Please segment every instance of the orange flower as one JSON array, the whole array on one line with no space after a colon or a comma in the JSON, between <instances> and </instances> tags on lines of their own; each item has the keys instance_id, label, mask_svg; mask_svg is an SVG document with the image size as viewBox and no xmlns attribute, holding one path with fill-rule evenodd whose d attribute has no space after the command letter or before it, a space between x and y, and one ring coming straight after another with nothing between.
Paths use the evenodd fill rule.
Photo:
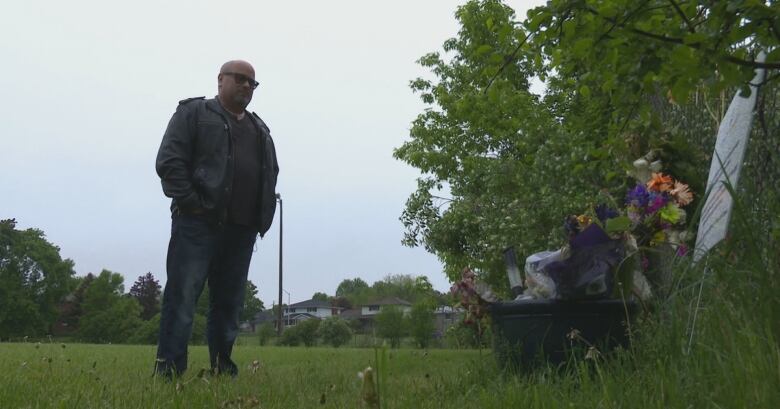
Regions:
<instances>
[{"instance_id":1,"label":"orange flower","mask_svg":"<svg viewBox=\"0 0 780 409\"><path fill-rule=\"evenodd\" d=\"M647 189L662 192L670 190L672 187L672 178L662 173L653 173L651 180L647 182Z\"/></svg>"},{"instance_id":2,"label":"orange flower","mask_svg":"<svg viewBox=\"0 0 780 409\"><path fill-rule=\"evenodd\" d=\"M679 206L684 206L690 203L693 199L693 193L689 191L689 186L685 184L675 180L673 189L671 189L670 193L674 199L675 199Z\"/></svg>"}]
</instances>

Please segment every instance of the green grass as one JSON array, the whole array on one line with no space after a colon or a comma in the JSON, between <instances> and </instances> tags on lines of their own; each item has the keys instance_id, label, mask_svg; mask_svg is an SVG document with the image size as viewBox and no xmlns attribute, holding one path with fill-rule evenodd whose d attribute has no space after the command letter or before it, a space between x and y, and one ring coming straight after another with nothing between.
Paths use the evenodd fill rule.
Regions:
<instances>
[{"instance_id":1,"label":"green grass","mask_svg":"<svg viewBox=\"0 0 780 409\"><path fill-rule=\"evenodd\" d=\"M383 392L387 408L503 408L516 407L553 408L566 407L589 408L744 407L767 408L780 407L780 351L769 327L761 334L753 324L739 325L733 313L714 317L705 312L700 339L689 354L685 354L687 337L684 326L670 326L648 321L634 352L624 351L605 361L573 361L563 369L542 368L530 373L510 374L500 372L490 351L462 350L432 350L425 352L412 349L389 350ZM48 407L59 408L252 407L273 408L361 408L361 385L357 372L374 363L374 349L237 346L233 356L242 368L238 379L198 377L199 370L208 366L207 349L201 345L190 348L190 370L177 382L166 382L150 376L155 347L149 346L101 345L46 343L0 344L0 408ZM254 360L261 362L257 372L250 369Z\"/></svg>"}]
</instances>

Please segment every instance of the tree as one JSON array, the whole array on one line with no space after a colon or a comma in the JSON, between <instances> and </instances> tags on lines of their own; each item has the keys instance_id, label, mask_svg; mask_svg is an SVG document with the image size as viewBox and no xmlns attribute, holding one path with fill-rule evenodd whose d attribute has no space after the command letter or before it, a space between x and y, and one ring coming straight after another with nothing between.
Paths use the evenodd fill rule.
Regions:
<instances>
[{"instance_id":1,"label":"tree","mask_svg":"<svg viewBox=\"0 0 780 409\"><path fill-rule=\"evenodd\" d=\"M265 309L263 302L257 297L258 290L255 284L250 281L252 280L247 280L246 291L244 299L244 304L241 316L241 321L251 321L257 313Z\"/></svg>"},{"instance_id":2,"label":"tree","mask_svg":"<svg viewBox=\"0 0 780 409\"><path fill-rule=\"evenodd\" d=\"M569 163L581 160L585 156L564 132L560 124L538 97L529 92L530 67L522 64L505 64L525 40L525 35L515 26L513 10L497 1L472 1L458 9L456 16L462 26L457 37L445 41L444 50L452 57L445 59L435 52L425 55L418 62L436 75L436 81L420 78L410 84L428 106L414 121L410 133L411 139L394 152L395 157L419 169L424 174L418 181L418 189L410 197L401 218L406 230L403 243L409 246L423 246L444 261L445 273L455 281L466 265L482 271L483 279L498 289L506 288L502 252L510 244L521 248L517 251L545 248L558 238L551 231L577 200L582 188L583 178L588 184L593 177L587 168L567 180L563 169L575 167ZM564 193L553 198L553 188Z\"/></svg>"},{"instance_id":3,"label":"tree","mask_svg":"<svg viewBox=\"0 0 780 409\"><path fill-rule=\"evenodd\" d=\"M428 347L433 336L434 328L434 307L430 301L423 300L413 304L408 320L410 332L417 345L421 348L426 348Z\"/></svg>"},{"instance_id":4,"label":"tree","mask_svg":"<svg viewBox=\"0 0 780 409\"><path fill-rule=\"evenodd\" d=\"M40 335L49 331L58 316L57 308L61 300L72 290L73 262L68 259L62 260L59 253L59 248L46 241L43 231L37 229L17 230L15 219L0 220L0 333L3 337Z\"/></svg>"},{"instance_id":5,"label":"tree","mask_svg":"<svg viewBox=\"0 0 780 409\"><path fill-rule=\"evenodd\" d=\"M72 279L73 283L71 286L76 288L73 292L65 297L59 306L59 315L56 326L59 327L58 335L64 333L70 334L78 330L80 320L83 313L82 305L84 301L87 289L91 284L95 277L92 273L88 273L85 277L75 277Z\"/></svg>"},{"instance_id":6,"label":"tree","mask_svg":"<svg viewBox=\"0 0 780 409\"><path fill-rule=\"evenodd\" d=\"M328 302L330 297L326 294L322 292L315 292L313 296L312 295L312 300L327 302L327 300Z\"/></svg>"},{"instance_id":7,"label":"tree","mask_svg":"<svg viewBox=\"0 0 780 409\"><path fill-rule=\"evenodd\" d=\"M146 275L140 276L138 278L131 288L129 294L136 299L141 307L141 318L144 320L148 320L158 313L160 311L161 287L159 283L149 271Z\"/></svg>"},{"instance_id":8,"label":"tree","mask_svg":"<svg viewBox=\"0 0 780 409\"><path fill-rule=\"evenodd\" d=\"M655 148L670 159L671 173L688 181L701 197L707 166L699 160L705 155L700 142L690 138L687 130L663 119L665 105L686 103L691 91L709 93L747 86L755 66L778 68L777 28L768 22L778 20L778 9L759 2L739 1L722 2L649 0L643 2L554 0L529 12L527 20L516 22L513 10L498 0L470 1L457 9L456 16L461 26L457 36L443 43L448 59L435 52L423 56L418 63L432 71L434 79L417 78L410 85L427 106L413 122L409 140L394 151L395 157L421 170L417 191L412 193L400 218L406 228L403 244L423 247L440 257L451 280L456 280L466 265L480 271L481 278L500 292L508 292L501 252L511 245L521 255L558 247L566 240L560 227L567 214L579 214L609 196L619 201L632 180L625 175L634 160ZM529 91L529 79L536 75L546 81L547 93L542 99ZM771 50L764 64L754 60L757 49Z\"/></svg>"},{"instance_id":9,"label":"tree","mask_svg":"<svg viewBox=\"0 0 780 409\"><path fill-rule=\"evenodd\" d=\"M352 332L347 323L342 319L338 317L331 317L321 321L318 330L318 334L324 343L330 344L334 347L338 347L349 342L352 336Z\"/></svg>"},{"instance_id":10,"label":"tree","mask_svg":"<svg viewBox=\"0 0 780 409\"><path fill-rule=\"evenodd\" d=\"M391 305L387 306L383 306L379 313L375 317L375 322L377 333L377 335L389 341L392 348L396 348L400 346L401 340L404 334L404 318L402 310Z\"/></svg>"},{"instance_id":11,"label":"tree","mask_svg":"<svg viewBox=\"0 0 780 409\"><path fill-rule=\"evenodd\" d=\"M355 278L353 279L346 279L341 282L337 287L335 295L338 297L348 297L354 296L359 294L363 291L369 288L368 284L360 278Z\"/></svg>"},{"instance_id":12,"label":"tree","mask_svg":"<svg viewBox=\"0 0 780 409\"><path fill-rule=\"evenodd\" d=\"M123 283L124 279L121 275L104 269L92 282L86 290L84 300L82 304L83 314L80 320L78 334L80 338L88 342L103 343L108 342L115 343L124 342L132 336L142 324L140 317L141 308L135 298L123 295L124 288Z\"/></svg>"},{"instance_id":13,"label":"tree","mask_svg":"<svg viewBox=\"0 0 780 409\"><path fill-rule=\"evenodd\" d=\"M350 309L353 308L353 305L349 299L345 297L335 296L331 298L331 305L334 307L338 307L346 309Z\"/></svg>"}]
</instances>

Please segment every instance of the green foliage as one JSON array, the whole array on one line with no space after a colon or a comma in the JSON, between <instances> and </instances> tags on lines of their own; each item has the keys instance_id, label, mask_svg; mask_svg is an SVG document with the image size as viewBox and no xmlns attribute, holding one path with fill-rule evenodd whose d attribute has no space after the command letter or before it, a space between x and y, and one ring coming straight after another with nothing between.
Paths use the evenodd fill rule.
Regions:
<instances>
[{"instance_id":1,"label":"green foliage","mask_svg":"<svg viewBox=\"0 0 780 409\"><path fill-rule=\"evenodd\" d=\"M430 344L435 329L434 324L434 311L435 305L428 301L423 300L413 304L408 319L408 325L410 333L417 345L421 348L427 348Z\"/></svg>"},{"instance_id":2,"label":"green foliage","mask_svg":"<svg viewBox=\"0 0 780 409\"><path fill-rule=\"evenodd\" d=\"M119 343L126 342L138 329L142 323L140 318L141 308L136 298L123 295L123 277L119 274L104 269L91 283L85 292L84 300L82 304L83 314L79 321L79 328L77 334L83 340L95 343Z\"/></svg>"},{"instance_id":3,"label":"green foliage","mask_svg":"<svg viewBox=\"0 0 780 409\"><path fill-rule=\"evenodd\" d=\"M321 320L313 318L311 319L307 319L300 322L293 328L299 333L298 335L301 341L305 346L310 347L316 345L318 337L318 330Z\"/></svg>"},{"instance_id":4,"label":"green foliage","mask_svg":"<svg viewBox=\"0 0 780 409\"><path fill-rule=\"evenodd\" d=\"M4 338L41 335L48 332L58 315L57 307L61 300L74 288L72 278L74 274L72 260L61 260L58 248L47 241L43 232L37 229L17 230L15 219L0 220L0 333Z\"/></svg>"},{"instance_id":5,"label":"green foliage","mask_svg":"<svg viewBox=\"0 0 780 409\"><path fill-rule=\"evenodd\" d=\"M285 346L292 346L292 347L300 345L301 341L299 334L299 331L295 329L297 327L285 327L280 338L279 337L278 345Z\"/></svg>"},{"instance_id":6,"label":"green foliage","mask_svg":"<svg viewBox=\"0 0 780 409\"><path fill-rule=\"evenodd\" d=\"M338 286L336 290L336 296L342 297L346 297L360 293L363 290L369 287L365 281L358 277L353 279L346 279L341 282Z\"/></svg>"},{"instance_id":7,"label":"green foliage","mask_svg":"<svg viewBox=\"0 0 780 409\"><path fill-rule=\"evenodd\" d=\"M275 336L276 330L271 322L265 322L257 329L259 345L261 346L265 346L271 338Z\"/></svg>"},{"instance_id":8,"label":"green foliage","mask_svg":"<svg viewBox=\"0 0 780 409\"><path fill-rule=\"evenodd\" d=\"M131 298L124 297L115 299L107 309L95 312L90 310L82 317L78 333L79 337L85 341L95 343L122 343L127 342L128 338L137 332L142 323L139 317L140 313L140 307L135 299Z\"/></svg>"},{"instance_id":9,"label":"green foliage","mask_svg":"<svg viewBox=\"0 0 780 409\"><path fill-rule=\"evenodd\" d=\"M255 284L251 280L247 280L243 308L240 319L242 321L249 321L253 319L257 313L264 310L264 304L257 296L258 290Z\"/></svg>"},{"instance_id":10,"label":"green foliage","mask_svg":"<svg viewBox=\"0 0 780 409\"><path fill-rule=\"evenodd\" d=\"M322 292L315 292L313 296L312 295L312 300L322 301L324 302L328 302L330 298L328 295Z\"/></svg>"},{"instance_id":11,"label":"green foliage","mask_svg":"<svg viewBox=\"0 0 780 409\"><path fill-rule=\"evenodd\" d=\"M196 313L193 318L192 332L190 339L190 344L198 345L202 345L207 343L207 320L206 316Z\"/></svg>"},{"instance_id":12,"label":"green foliage","mask_svg":"<svg viewBox=\"0 0 780 409\"><path fill-rule=\"evenodd\" d=\"M293 326L285 328L279 341L279 345L290 346L297 346L302 343L306 346L309 347L316 345L318 337L318 330L320 323L319 319L312 318L304 320Z\"/></svg>"},{"instance_id":13,"label":"green foliage","mask_svg":"<svg viewBox=\"0 0 780 409\"><path fill-rule=\"evenodd\" d=\"M597 203L602 192L619 199L631 180L624 175L631 161L656 148L674 176L689 182L697 196L702 196L711 146L702 143L700 130L717 128L718 118L708 101L714 94L746 86L756 66L780 67L776 52L763 64L753 61L756 50L778 46L777 28L768 22L778 20L778 7L747 1L720 2L651 0L638 3L610 0L556 0L530 11L526 20L517 22L511 9L498 0L469 1L455 13L461 27L457 37L444 41L445 56L431 52L418 61L432 72L434 80L419 78L409 84L428 107L412 122L411 138L393 153L399 159L419 169L423 174L401 217L406 230L403 244L423 247L439 256L451 281L468 265L480 272L480 278L500 292L508 293L501 251L512 245L521 256L559 247L565 242L559 227L567 214L578 214ZM528 91L529 79L536 75L547 82L547 94L541 99ZM702 121L680 124L681 111L710 112Z\"/></svg>"},{"instance_id":14,"label":"green foliage","mask_svg":"<svg viewBox=\"0 0 780 409\"><path fill-rule=\"evenodd\" d=\"M149 271L146 275L140 276L138 278L129 291L129 295L135 298L142 307L141 316L142 320L148 320L160 311L161 293L161 287L158 282Z\"/></svg>"},{"instance_id":15,"label":"green foliage","mask_svg":"<svg viewBox=\"0 0 780 409\"><path fill-rule=\"evenodd\" d=\"M132 344L143 344L156 345L158 342L160 326L160 312L149 319L141 323L137 330L128 338L127 343Z\"/></svg>"},{"instance_id":16,"label":"green foliage","mask_svg":"<svg viewBox=\"0 0 780 409\"><path fill-rule=\"evenodd\" d=\"M404 324L404 315L402 310L392 305L387 305L382 307L379 313L375 317L375 324L378 336L387 340L392 348L398 348L405 331Z\"/></svg>"},{"instance_id":17,"label":"green foliage","mask_svg":"<svg viewBox=\"0 0 780 409\"><path fill-rule=\"evenodd\" d=\"M336 292L334 303L342 303L339 305L348 305L353 307L384 298L395 297L408 301L413 302L419 299L441 296L433 288L428 278L424 275L418 276L403 274L394 274L385 276L382 280L374 282L370 287L360 278L342 280Z\"/></svg>"},{"instance_id":18,"label":"green foliage","mask_svg":"<svg viewBox=\"0 0 780 409\"><path fill-rule=\"evenodd\" d=\"M352 336L352 331L347 323L342 319L338 317L331 317L321 321L318 330L318 336L325 343L333 346L334 347L338 347L349 342Z\"/></svg>"},{"instance_id":19,"label":"green foliage","mask_svg":"<svg viewBox=\"0 0 780 409\"><path fill-rule=\"evenodd\" d=\"M523 55L524 60L532 57L524 48L526 33L513 22L513 10L497 1L472 1L459 8L456 15L462 26L458 36L445 42L444 48L452 58L444 59L435 53L424 56L419 62L437 77L436 82L417 78L410 86L430 106L412 123L411 138L394 152L396 157L421 170L426 175L418 181L418 189L410 198L401 219L407 230L403 244L414 246L419 244L440 257L451 280L458 279L463 267L470 266L482 271L482 278L498 289L506 289L502 253L507 246L514 246L520 254L557 245L559 237L555 232L565 216L593 196L583 185L604 181L599 171L605 164L592 163L592 156L608 157L607 152L596 151L594 143L577 143L586 139L584 135L570 135L547 104L529 92L528 78L534 73L528 64L506 64Z\"/></svg>"},{"instance_id":20,"label":"green foliage","mask_svg":"<svg viewBox=\"0 0 780 409\"><path fill-rule=\"evenodd\" d=\"M492 341L492 331L488 328L480 334L478 325L472 324L467 324L460 322L451 326L446 330L445 337L446 343L449 348L462 349L490 347Z\"/></svg>"}]
</instances>

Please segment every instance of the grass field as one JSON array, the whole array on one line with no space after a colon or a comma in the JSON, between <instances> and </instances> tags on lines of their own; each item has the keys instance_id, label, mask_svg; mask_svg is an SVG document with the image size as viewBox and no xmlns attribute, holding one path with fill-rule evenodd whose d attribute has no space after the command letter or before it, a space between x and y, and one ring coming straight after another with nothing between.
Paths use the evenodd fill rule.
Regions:
<instances>
[{"instance_id":1,"label":"grass field","mask_svg":"<svg viewBox=\"0 0 780 409\"><path fill-rule=\"evenodd\" d=\"M42 407L69 408L96 407L117 408L190 407L333 408L355 408L361 405L361 382L356 373L374 363L374 349L295 348L237 346L233 357L242 368L238 378L198 376L200 369L208 367L208 352L202 345L190 349L190 370L177 382L166 382L151 376L155 348L149 346L100 345L45 343L0 344L0 408ZM405 349L387 352L388 407L451 407L464 393L464 381L478 377L480 368L487 370L492 367L492 356L474 351L433 350L428 352ZM251 367L255 359L260 363L256 370Z\"/></svg>"},{"instance_id":2,"label":"grass field","mask_svg":"<svg viewBox=\"0 0 780 409\"><path fill-rule=\"evenodd\" d=\"M621 352L608 361L573 361L564 369L541 368L531 373L509 374L500 372L490 351L464 350L387 350L383 408L637 408L641 407L720 408L780 408L780 354L776 345L751 336L749 331L728 331L736 349L719 351L704 343L684 359L682 354L662 356L668 345L647 346L642 353ZM233 356L242 369L237 379L198 375L208 364L207 349L201 345L190 349L190 370L176 382L166 382L150 376L155 347L149 346L99 345L48 343L3 343L0 347L0 408L283 408L365 408L361 398L361 383L356 373L374 363L375 351L371 349L237 346ZM254 360L260 363L253 369Z\"/></svg>"}]
</instances>

